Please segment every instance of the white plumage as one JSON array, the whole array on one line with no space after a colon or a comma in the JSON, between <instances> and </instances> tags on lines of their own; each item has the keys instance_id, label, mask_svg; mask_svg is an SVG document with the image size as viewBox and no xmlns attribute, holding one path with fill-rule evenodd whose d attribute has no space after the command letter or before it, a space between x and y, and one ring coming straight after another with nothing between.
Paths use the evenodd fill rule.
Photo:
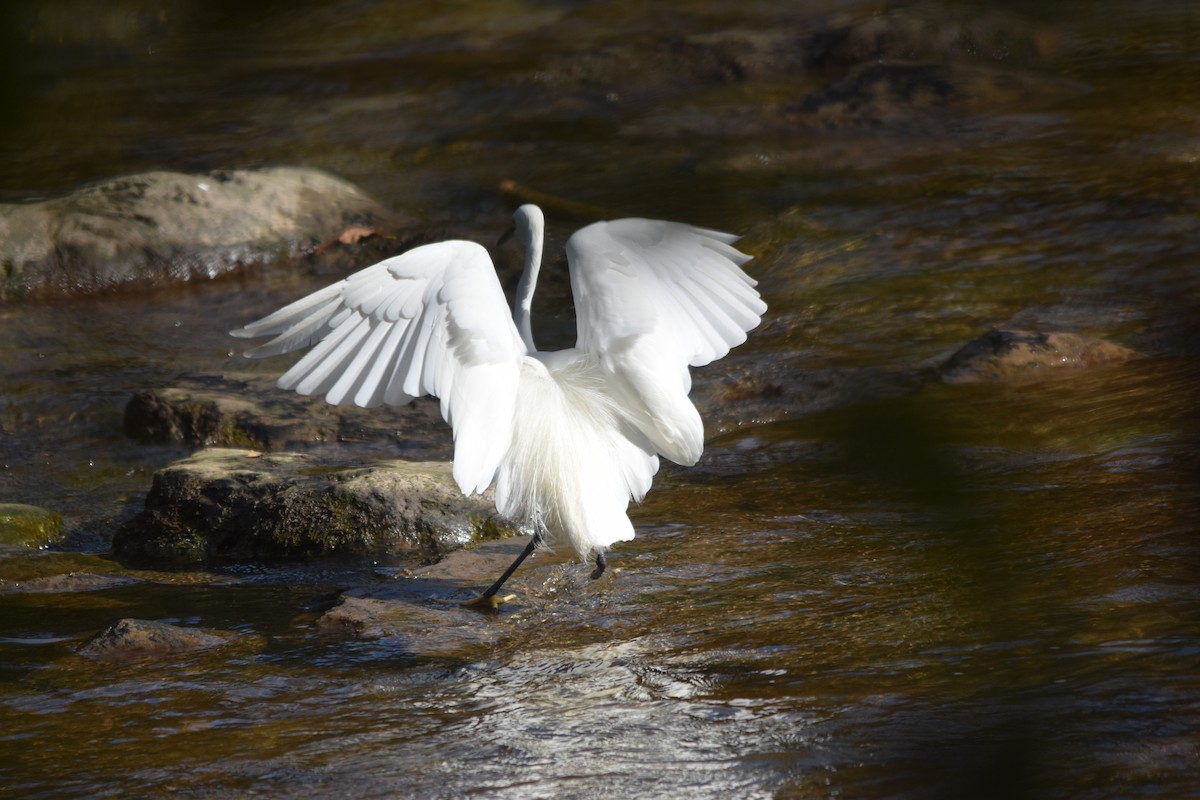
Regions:
<instances>
[{"instance_id":1,"label":"white plumage","mask_svg":"<svg viewBox=\"0 0 1200 800\"><path fill-rule=\"evenodd\" d=\"M681 465L694 465L703 450L703 425L690 399L690 367L707 365L744 341L767 307L740 266L750 258L733 247L736 236L665 221L629 219L591 224L572 235L566 246L577 317L577 346L551 353L535 349L528 316L541 262L544 220L539 208L525 204L513 216L527 251L512 317L486 249L467 241L449 241L419 247L367 268L234 332L239 337L275 336L245 355L263 357L317 345L280 378L277 386L307 395L322 394L332 404L402 405L423 394L435 395L454 436L453 476L464 493L482 492L495 482L497 510L513 519L529 521L552 538L566 538L584 560L602 553L612 543L634 538L626 511L630 499L641 500L650 487L660 454Z\"/></svg>"}]
</instances>

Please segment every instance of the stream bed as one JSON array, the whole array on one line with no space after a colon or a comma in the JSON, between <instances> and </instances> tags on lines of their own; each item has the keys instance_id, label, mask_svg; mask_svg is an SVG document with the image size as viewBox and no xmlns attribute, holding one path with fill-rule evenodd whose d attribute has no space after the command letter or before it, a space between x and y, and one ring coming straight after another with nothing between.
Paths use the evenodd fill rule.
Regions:
<instances>
[{"instance_id":1,"label":"stream bed","mask_svg":"<svg viewBox=\"0 0 1200 800\"><path fill-rule=\"evenodd\" d=\"M569 346L574 324L562 247L586 208L739 232L769 312L745 345L693 375L708 442L695 468L664 466L644 503L630 509L638 537L611 552L612 574L594 583L569 553L539 554L512 580L518 600L452 635L427 622L402 635L344 636L316 624L336 591L393 582L401 564L248 565L215 571L155 572L118 563L107 549L114 527L139 509L155 473L188 450L126 439L121 418L130 395L187 377L279 374L291 358L247 363L227 332L341 276L283 260L215 280L0 302L0 502L32 504L62 515L65 538L51 546L0 545L0 797L659 798L1176 798L1200 795L1200 95L1200 10L1185 0L1032 3L684 2L648 9L641 3L119 3L99 12L82 3L28 3L4 13L7 123L0 135L0 202L31 202L118 174L306 165L339 175L412 220L424 239L469 238L488 245L510 293L521 261L515 247L493 247L518 200L548 198L547 264L535 303L540 341ZM1138 358L985 380L948 381L938 368L959 348L991 329L1082 334L1136 351ZM110 663L80 653L90 637L124 617L234 633L233 645L169 658ZM311 447L398 458L407 434L383 429ZM68 573L113 576L86 591L29 590L32 580Z\"/></svg>"}]
</instances>

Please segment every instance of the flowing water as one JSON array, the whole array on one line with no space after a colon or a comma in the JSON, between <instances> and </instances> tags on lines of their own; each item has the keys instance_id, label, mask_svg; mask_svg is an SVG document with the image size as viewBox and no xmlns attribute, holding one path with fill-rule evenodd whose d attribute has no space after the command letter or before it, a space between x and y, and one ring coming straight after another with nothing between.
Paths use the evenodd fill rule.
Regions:
<instances>
[{"instance_id":1,"label":"flowing water","mask_svg":"<svg viewBox=\"0 0 1200 800\"><path fill-rule=\"evenodd\" d=\"M839 76L835 67L777 65L818 30L887 12L880 3L800 3L684 3L648 11L641 3L273 4L35 3L5 14L6 129L0 136L0 201L52 195L116 173L303 163L339 173L433 229L493 241L513 204L497 187L503 179L591 206L739 231L771 311L747 345L696 375L710 421L706 457L693 469L664 468L645 503L631 512L639 537L613 552L616 575L591 584L565 554L538 557L513 583L525 600L452 640L429 631L361 640L329 635L313 624L323 598L340 587L383 579L354 565L175 574L128 571L104 553L113 521L137 508L155 471L185 451L125 440L120 415L133 390L246 369L224 332L329 279L281 267L204 284L0 306L0 501L34 503L63 513L70 535L62 547L0 552L0 578L15 581L72 571L136 577L99 591L0 593L0 797L848 797L1200 797L1200 413L1200 13L1190 1L918 4L905 12L935 31L909 56L1004 74L989 99L959 98L948 111L815 124L794 109ZM951 384L930 369L988 327L1077 331L1132 347L1146 357L1028 382ZM124 616L239 633L236 645L162 661L98 663L76 652L90 636ZM536 301L550 337L570 329L567 282L558 261ZM705 46L741 34L773 57L712 57ZM552 253L579 221L550 212ZM510 277L518 254L497 250Z\"/></svg>"}]
</instances>

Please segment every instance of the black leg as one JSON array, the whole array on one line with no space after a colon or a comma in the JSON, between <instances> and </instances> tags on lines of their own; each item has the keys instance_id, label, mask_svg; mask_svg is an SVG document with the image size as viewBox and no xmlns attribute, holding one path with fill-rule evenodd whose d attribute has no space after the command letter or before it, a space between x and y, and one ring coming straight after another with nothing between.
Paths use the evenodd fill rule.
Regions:
<instances>
[{"instance_id":1,"label":"black leg","mask_svg":"<svg viewBox=\"0 0 1200 800\"><path fill-rule=\"evenodd\" d=\"M537 530L525 548L495 582L480 596L463 604L471 606L488 606L492 608L497 608L500 602L493 599L498 592L521 564L539 545L542 539L541 532Z\"/></svg>"},{"instance_id":2,"label":"black leg","mask_svg":"<svg viewBox=\"0 0 1200 800\"><path fill-rule=\"evenodd\" d=\"M605 557L603 551L597 551L595 558L596 567L590 576L590 580L595 580L601 577L604 573L607 566L607 562Z\"/></svg>"}]
</instances>

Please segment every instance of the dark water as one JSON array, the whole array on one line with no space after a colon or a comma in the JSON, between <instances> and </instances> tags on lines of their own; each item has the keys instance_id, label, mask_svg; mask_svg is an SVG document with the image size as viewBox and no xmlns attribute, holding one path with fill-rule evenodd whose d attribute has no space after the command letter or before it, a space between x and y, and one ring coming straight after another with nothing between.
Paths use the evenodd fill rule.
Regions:
<instances>
[{"instance_id":1,"label":"dark water","mask_svg":"<svg viewBox=\"0 0 1200 800\"><path fill-rule=\"evenodd\" d=\"M693 470L665 469L633 518L640 537L614 553L618 575L591 585L565 555L538 559L514 584L527 600L453 641L428 631L364 641L325 636L313 626L317 599L370 573L135 574L142 582L89 593L0 593L0 795L16 797L605 797L1186 797L1200 795L1200 546L1196 541L1200 379L1200 14L1190 2L914 5L902 13L928 35L883 37L912 58L976 70L989 88L918 114L916 95L894 112L817 123L794 109L843 76L836 64L786 64L818 31L883 11L879 4L832 2L791 5L704 2L645 12L639 4L153 4L33 4L5 13L6 125L0 135L0 201L47 196L120 172L300 163L332 170L440 231L494 242L512 206L500 180L602 208L742 231L771 313L746 346L696 375L710 423L707 455ZM120 414L131 392L179 378L246 370L224 332L329 278L281 269L207 284L0 308L0 501L35 503L62 512L72 533L64 550L3 552L0 579L125 571L103 554L110 522L138 506L154 471L184 452L125 441ZM989 326L1083 332L1139 350L1146 358L1035 383L958 385L931 379L927 370ZM242 633L235 647L162 662L99 665L74 652L90 635L125 616ZM537 302L554 330L569 325L565 276L549 275ZM728 378L755 376L781 390L745 401L719 391ZM736 33L758 44L735 57L706 48ZM580 220L550 213L552 252Z\"/></svg>"}]
</instances>

